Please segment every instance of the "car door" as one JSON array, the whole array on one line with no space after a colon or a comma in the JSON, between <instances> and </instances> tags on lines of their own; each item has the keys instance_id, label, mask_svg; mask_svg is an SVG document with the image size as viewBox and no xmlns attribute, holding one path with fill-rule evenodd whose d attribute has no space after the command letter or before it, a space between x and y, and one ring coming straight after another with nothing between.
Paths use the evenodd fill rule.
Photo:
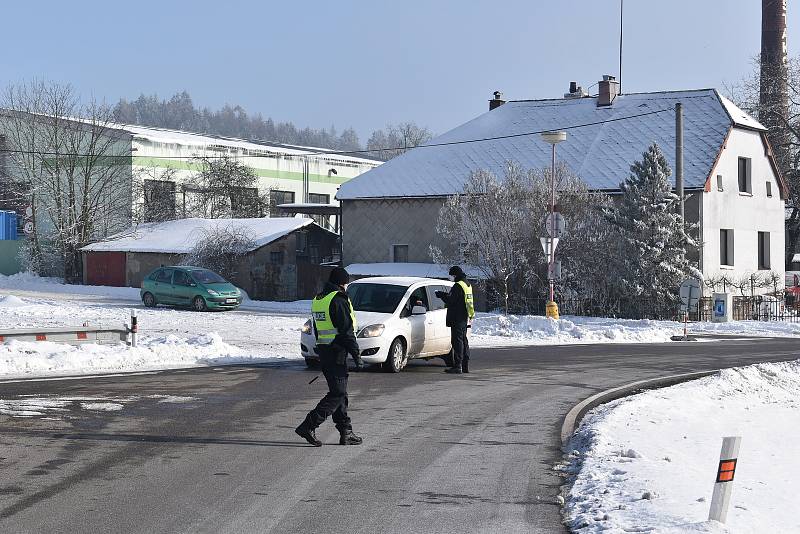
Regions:
<instances>
[{"instance_id":1,"label":"car door","mask_svg":"<svg viewBox=\"0 0 800 534\"><path fill-rule=\"evenodd\" d=\"M196 284L192 279L187 272L180 269L175 269L172 284L172 292L175 303L182 305L189 305L195 293Z\"/></svg>"},{"instance_id":2,"label":"car door","mask_svg":"<svg viewBox=\"0 0 800 534\"><path fill-rule=\"evenodd\" d=\"M447 354L450 350L450 328L446 326L446 316L447 312L444 301L435 295L436 291L449 292L451 288L443 284L429 284L427 287L431 304L428 314L432 323L433 333L432 349L435 354Z\"/></svg>"},{"instance_id":3,"label":"car door","mask_svg":"<svg viewBox=\"0 0 800 534\"><path fill-rule=\"evenodd\" d=\"M175 303L172 287L172 278L174 269L168 268L162 268L158 273L153 283L155 297L159 303L170 304Z\"/></svg>"},{"instance_id":4,"label":"car door","mask_svg":"<svg viewBox=\"0 0 800 534\"><path fill-rule=\"evenodd\" d=\"M423 356L435 353L435 338L434 323L429 312L431 305L428 293L425 285L420 285L412 291L406 302L406 309L408 313L412 328L412 334L414 341L414 352L409 351L409 354ZM411 315L414 306L423 306L427 312L423 315Z\"/></svg>"}]
</instances>

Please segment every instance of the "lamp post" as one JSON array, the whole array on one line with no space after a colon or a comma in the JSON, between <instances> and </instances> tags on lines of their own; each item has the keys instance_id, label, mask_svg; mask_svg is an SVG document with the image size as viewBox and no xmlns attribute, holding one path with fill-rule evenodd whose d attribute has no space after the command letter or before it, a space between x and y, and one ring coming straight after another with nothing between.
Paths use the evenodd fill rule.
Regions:
<instances>
[{"instance_id":1,"label":"lamp post","mask_svg":"<svg viewBox=\"0 0 800 534\"><path fill-rule=\"evenodd\" d=\"M550 317L558 318L558 308L554 301L555 256L555 240L557 236L555 209L555 178L556 144L566 140L567 135L566 131L553 131L540 134L542 139L552 146L551 187L549 227L548 231L550 238L548 265L548 274L550 294L550 299L546 307L547 316Z\"/></svg>"}]
</instances>

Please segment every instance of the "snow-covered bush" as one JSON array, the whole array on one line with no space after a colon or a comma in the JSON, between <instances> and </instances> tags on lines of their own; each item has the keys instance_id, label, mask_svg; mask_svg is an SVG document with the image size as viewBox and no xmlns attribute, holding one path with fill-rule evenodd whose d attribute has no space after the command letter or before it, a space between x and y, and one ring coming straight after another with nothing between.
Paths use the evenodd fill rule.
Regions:
<instances>
[{"instance_id":1,"label":"snow-covered bush","mask_svg":"<svg viewBox=\"0 0 800 534\"><path fill-rule=\"evenodd\" d=\"M246 229L238 225L221 223L220 225L203 231L203 235L192 250L184 259L185 264L206 268L215 272L230 281L235 280L239 272L240 265L248 253L255 249L255 242Z\"/></svg>"}]
</instances>

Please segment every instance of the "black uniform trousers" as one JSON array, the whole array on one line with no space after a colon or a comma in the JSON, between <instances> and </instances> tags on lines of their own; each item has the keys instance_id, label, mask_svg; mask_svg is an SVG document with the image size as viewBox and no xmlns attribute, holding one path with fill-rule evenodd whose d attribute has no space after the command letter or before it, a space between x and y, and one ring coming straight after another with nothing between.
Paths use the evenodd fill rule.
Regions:
<instances>
[{"instance_id":1,"label":"black uniform trousers","mask_svg":"<svg viewBox=\"0 0 800 534\"><path fill-rule=\"evenodd\" d=\"M329 391L319 402L317 406L307 415L306 422L311 429L318 428L330 415L340 433L352 430L351 421L347 413L348 404L347 385L348 370L347 365L347 354L345 350L335 345L323 346L318 345L320 357L321 368L327 382Z\"/></svg>"},{"instance_id":2,"label":"black uniform trousers","mask_svg":"<svg viewBox=\"0 0 800 534\"><path fill-rule=\"evenodd\" d=\"M464 368L462 367L469 364L470 354L469 344L467 336L467 322L458 322L451 326L451 342L453 353L453 366L456 368Z\"/></svg>"}]
</instances>

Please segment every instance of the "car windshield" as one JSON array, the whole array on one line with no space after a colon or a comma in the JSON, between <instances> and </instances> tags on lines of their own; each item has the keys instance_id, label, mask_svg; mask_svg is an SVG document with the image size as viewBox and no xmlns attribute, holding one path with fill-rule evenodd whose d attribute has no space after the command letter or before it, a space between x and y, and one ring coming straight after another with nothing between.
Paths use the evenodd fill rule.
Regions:
<instances>
[{"instance_id":1,"label":"car windshield","mask_svg":"<svg viewBox=\"0 0 800 534\"><path fill-rule=\"evenodd\" d=\"M358 283L349 285L347 292L355 310L359 311L385 313L393 313L397 308L402 298L409 288L402 286L385 284L363 283Z\"/></svg>"},{"instance_id":2,"label":"car windshield","mask_svg":"<svg viewBox=\"0 0 800 534\"><path fill-rule=\"evenodd\" d=\"M211 271L207 270L192 270L191 274L195 281L199 283L204 284L226 283L227 281L223 278L217 274Z\"/></svg>"}]
</instances>

